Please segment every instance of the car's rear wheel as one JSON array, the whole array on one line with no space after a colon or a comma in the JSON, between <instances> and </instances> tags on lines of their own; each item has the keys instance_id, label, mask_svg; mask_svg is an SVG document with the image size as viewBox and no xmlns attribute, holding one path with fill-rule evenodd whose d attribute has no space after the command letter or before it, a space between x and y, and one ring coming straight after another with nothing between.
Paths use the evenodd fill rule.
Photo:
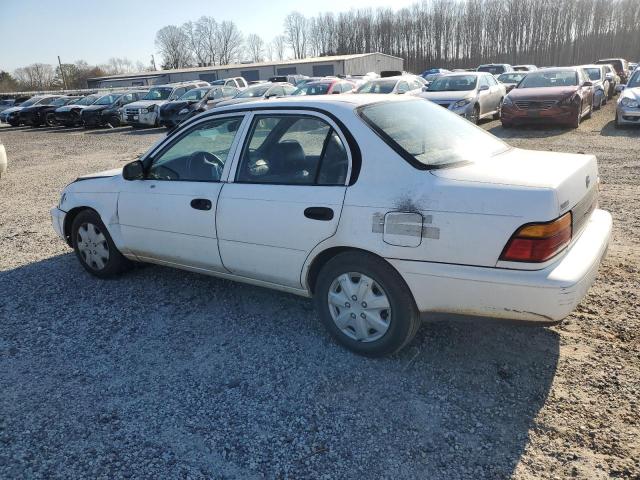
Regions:
<instances>
[{"instance_id":1,"label":"car's rear wheel","mask_svg":"<svg viewBox=\"0 0 640 480\"><path fill-rule=\"evenodd\" d=\"M572 129L573 128L578 128L580 124L582 116L582 104L580 104L577 109L577 112L571 124Z\"/></svg>"},{"instance_id":2,"label":"car's rear wheel","mask_svg":"<svg viewBox=\"0 0 640 480\"><path fill-rule=\"evenodd\" d=\"M469 121L473 122L472 123L477 125L479 121L480 115L480 110L478 105L474 105L472 112L469 116Z\"/></svg>"},{"instance_id":3,"label":"car's rear wheel","mask_svg":"<svg viewBox=\"0 0 640 480\"><path fill-rule=\"evenodd\" d=\"M315 294L315 302L324 325L338 342L356 353L369 356L383 356L397 352L412 340L420 325L420 317L412 295L402 277L393 267L383 260L373 255L359 252L345 252L331 259L319 272Z\"/></svg>"},{"instance_id":4,"label":"car's rear wheel","mask_svg":"<svg viewBox=\"0 0 640 480\"><path fill-rule=\"evenodd\" d=\"M501 115L501 112L503 103L503 99L501 98L497 107L497 111L496 112L493 116L493 119L496 120L500 119Z\"/></svg>"},{"instance_id":5,"label":"car's rear wheel","mask_svg":"<svg viewBox=\"0 0 640 480\"><path fill-rule=\"evenodd\" d=\"M130 267L131 262L120 253L114 243L107 229L96 212L92 210L84 210L77 215L73 222L71 232L72 243L75 253L81 264L89 273L100 278L107 278L117 275Z\"/></svg>"}]
</instances>

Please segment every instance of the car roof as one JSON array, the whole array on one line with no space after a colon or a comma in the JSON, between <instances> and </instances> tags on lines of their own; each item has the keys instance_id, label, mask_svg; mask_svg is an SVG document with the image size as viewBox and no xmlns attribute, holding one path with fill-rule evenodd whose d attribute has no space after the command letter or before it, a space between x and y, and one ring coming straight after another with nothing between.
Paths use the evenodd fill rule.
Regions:
<instances>
[{"instance_id":1,"label":"car roof","mask_svg":"<svg viewBox=\"0 0 640 480\"><path fill-rule=\"evenodd\" d=\"M443 77L460 76L483 76L492 75L488 72L466 71L460 71L458 72L451 72L442 74ZM505 72L508 73L519 73L517 72Z\"/></svg>"}]
</instances>

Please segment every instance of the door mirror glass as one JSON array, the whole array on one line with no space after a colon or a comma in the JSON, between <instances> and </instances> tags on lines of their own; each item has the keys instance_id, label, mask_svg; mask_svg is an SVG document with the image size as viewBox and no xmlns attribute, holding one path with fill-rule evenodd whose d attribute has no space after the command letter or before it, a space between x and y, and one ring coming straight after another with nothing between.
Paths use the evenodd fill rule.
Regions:
<instances>
[{"instance_id":1,"label":"door mirror glass","mask_svg":"<svg viewBox=\"0 0 640 480\"><path fill-rule=\"evenodd\" d=\"M593 82L589 81L585 81L584 83L583 81L583 86L588 87L589 87L593 86Z\"/></svg>"},{"instance_id":2,"label":"door mirror glass","mask_svg":"<svg viewBox=\"0 0 640 480\"><path fill-rule=\"evenodd\" d=\"M486 85L481 85L478 90L481 91L485 91L489 90L489 86L485 84Z\"/></svg>"},{"instance_id":3,"label":"door mirror glass","mask_svg":"<svg viewBox=\"0 0 640 480\"><path fill-rule=\"evenodd\" d=\"M124 166L122 173L124 180L140 180L144 178L144 168L143 164L140 160L136 160L129 163Z\"/></svg>"}]
</instances>

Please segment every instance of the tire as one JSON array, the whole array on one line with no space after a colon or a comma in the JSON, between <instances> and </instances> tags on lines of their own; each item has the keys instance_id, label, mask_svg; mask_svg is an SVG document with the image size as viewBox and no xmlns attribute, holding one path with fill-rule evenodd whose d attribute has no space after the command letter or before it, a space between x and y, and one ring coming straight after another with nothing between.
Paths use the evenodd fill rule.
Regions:
<instances>
[{"instance_id":1,"label":"tire","mask_svg":"<svg viewBox=\"0 0 640 480\"><path fill-rule=\"evenodd\" d=\"M47 114L45 118L45 124L49 127L53 127L57 126L57 122L55 118L55 114L51 112Z\"/></svg>"},{"instance_id":2,"label":"tire","mask_svg":"<svg viewBox=\"0 0 640 480\"><path fill-rule=\"evenodd\" d=\"M120 126L120 119L119 117L114 115L115 116L110 117L107 123L109 123L112 127L116 128Z\"/></svg>"},{"instance_id":3,"label":"tire","mask_svg":"<svg viewBox=\"0 0 640 480\"><path fill-rule=\"evenodd\" d=\"M473 109L473 113L469 120L470 121L476 125L478 125L480 117L480 110L478 105L475 105Z\"/></svg>"},{"instance_id":4,"label":"tire","mask_svg":"<svg viewBox=\"0 0 640 480\"><path fill-rule=\"evenodd\" d=\"M593 97L591 102L588 113L583 117L586 119L590 119L592 116L594 108L593 101Z\"/></svg>"},{"instance_id":5,"label":"tire","mask_svg":"<svg viewBox=\"0 0 640 480\"><path fill-rule=\"evenodd\" d=\"M619 118L617 111L615 115L614 126L616 129L621 128L622 125L620 124L619 119Z\"/></svg>"},{"instance_id":6,"label":"tire","mask_svg":"<svg viewBox=\"0 0 640 480\"><path fill-rule=\"evenodd\" d=\"M13 127L17 127L19 126L19 122L11 121L9 121L9 124Z\"/></svg>"},{"instance_id":7,"label":"tire","mask_svg":"<svg viewBox=\"0 0 640 480\"><path fill-rule=\"evenodd\" d=\"M420 326L420 316L412 295L404 280L396 270L385 261L371 254L358 252L345 252L336 256L324 265L317 278L314 300L322 321L336 341L357 354L373 357L389 355L399 351L413 339ZM358 290L368 285L367 291L361 299L356 297L363 294ZM341 317L344 323L341 328L337 323ZM379 303L380 307L370 307L374 302ZM369 307L363 299L369 299ZM330 292L334 301L330 303ZM365 321L368 317L373 321Z\"/></svg>"},{"instance_id":8,"label":"tire","mask_svg":"<svg viewBox=\"0 0 640 480\"><path fill-rule=\"evenodd\" d=\"M577 110L577 114L573 121L570 124L571 128L573 128L577 129L579 126L581 121L582 113L582 104L580 104Z\"/></svg>"},{"instance_id":9,"label":"tire","mask_svg":"<svg viewBox=\"0 0 640 480\"><path fill-rule=\"evenodd\" d=\"M503 102L503 98L501 98L499 102L497 112L493 115L493 119L496 120L500 119L501 117L501 111Z\"/></svg>"},{"instance_id":10,"label":"tire","mask_svg":"<svg viewBox=\"0 0 640 480\"><path fill-rule=\"evenodd\" d=\"M108 278L118 275L131 267L131 262L120 253L114 243L107 229L95 211L87 209L80 212L74 219L71 230L72 245L78 259L87 272L99 278Z\"/></svg>"}]
</instances>

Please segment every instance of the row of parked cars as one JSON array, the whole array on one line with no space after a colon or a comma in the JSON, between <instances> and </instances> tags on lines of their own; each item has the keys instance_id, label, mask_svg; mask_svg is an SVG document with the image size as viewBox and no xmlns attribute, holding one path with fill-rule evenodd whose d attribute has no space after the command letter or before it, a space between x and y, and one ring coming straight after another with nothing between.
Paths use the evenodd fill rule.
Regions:
<instances>
[{"instance_id":1,"label":"row of parked cars","mask_svg":"<svg viewBox=\"0 0 640 480\"><path fill-rule=\"evenodd\" d=\"M625 88L636 88L638 79L637 69L638 65L622 59L602 59L592 64L569 67L547 67L539 68L533 65L488 64L479 66L475 71L434 69L424 72L423 76L428 83L427 89L419 95L435 102L475 122L488 116L500 119L505 128L527 123L555 123L577 128L582 119L589 117L593 111L599 109ZM615 120L616 126L640 123L640 113L637 109L637 99L633 91L629 90L619 98Z\"/></svg>"}]
</instances>

